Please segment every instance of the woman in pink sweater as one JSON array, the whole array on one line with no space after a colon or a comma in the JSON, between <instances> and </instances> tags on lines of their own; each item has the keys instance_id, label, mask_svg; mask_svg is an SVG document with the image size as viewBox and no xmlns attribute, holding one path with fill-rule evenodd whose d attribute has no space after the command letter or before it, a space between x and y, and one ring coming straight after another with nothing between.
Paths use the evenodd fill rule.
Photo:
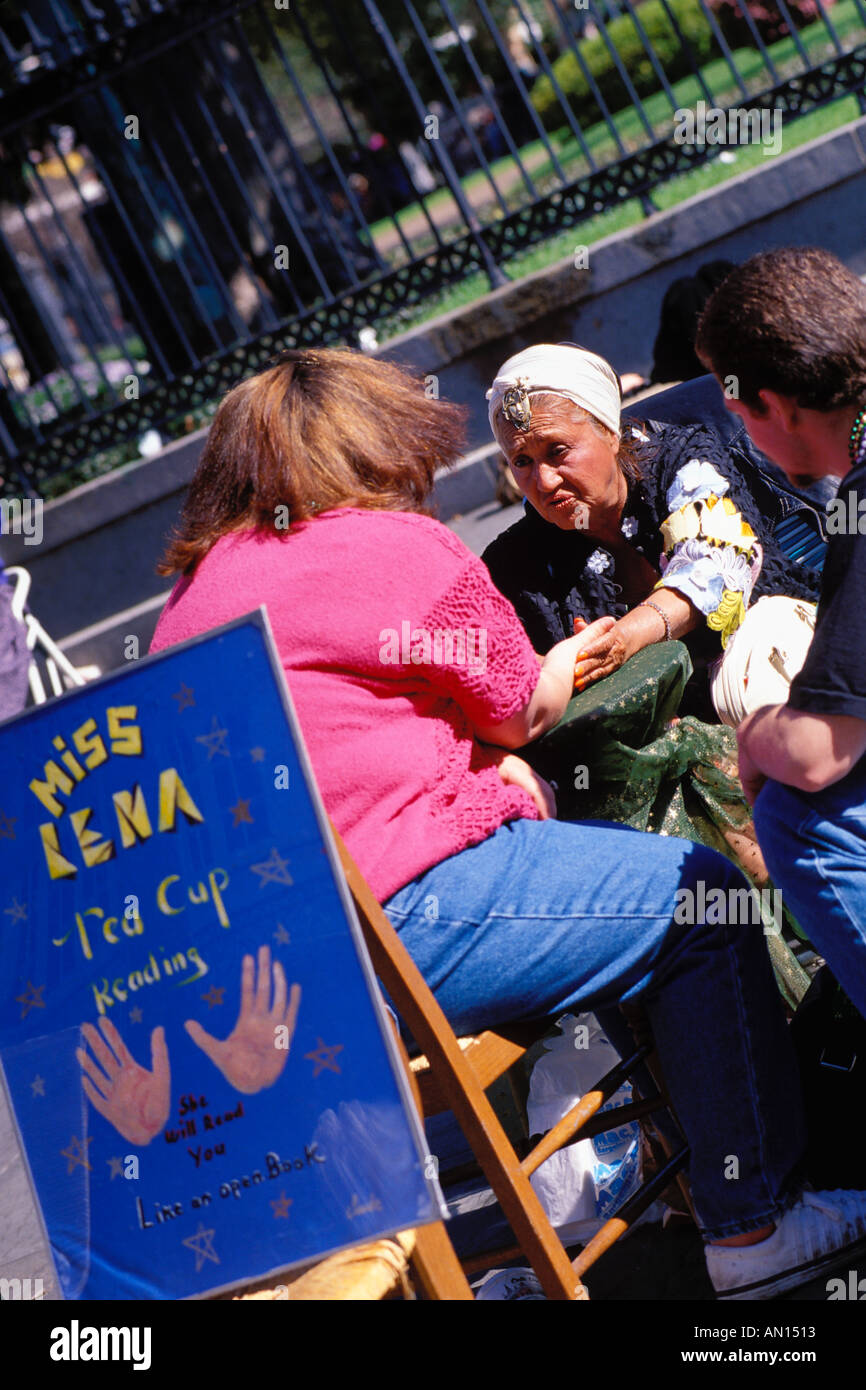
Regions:
<instances>
[{"instance_id":1,"label":"woman in pink sweater","mask_svg":"<svg viewBox=\"0 0 866 1390\"><path fill-rule=\"evenodd\" d=\"M692 1194L706 1241L708 1270L720 1296L765 1297L812 1277L866 1234L866 1195L847 1193L801 1195L798 1173L804 1145L801 1097L793 1054L762 937L747 922L705 922L674 907L706 900L716 887L734 904L746 883L727 860L702 846L606 824L558 822L550 788L512 753L556 724L572 694L575 660L597 626L553 647L540 666L516 616L478 559L425 511L436 469L454 462L461 445L460 415L394 366L342 350L286 353L276 365L232 389L220 406L162 571L181 574L158 624L152 651L179 642L265 604L325 806L456 1029L464 1031L511 1020L546 1018L640 998L648 1014L672 1098L690 1146ZM729 1155L739 1156L739 1182L725 1181Z\"/></svg>"}]
</instances>

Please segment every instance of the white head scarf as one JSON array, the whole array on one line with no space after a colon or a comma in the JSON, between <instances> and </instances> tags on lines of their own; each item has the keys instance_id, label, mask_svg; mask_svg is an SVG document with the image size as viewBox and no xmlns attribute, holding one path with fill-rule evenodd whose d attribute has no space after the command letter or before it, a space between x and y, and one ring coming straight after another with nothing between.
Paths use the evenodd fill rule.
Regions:
<instances>
[{"instance_id":1,"label":"white head scarf","mask_svg":"<svg viewBox=\"0 0 866 1390\"><path fill-rule=\"evenodd\" d=\"M529 396L538 393L551 393L565 397L584 409L615 433L619 433L621 395L617 375L605 359L582 348L567 345L536 344L509 358L500 369L487 395L491 430L496 412L506 403L509 407L509 418L525 418L528 429L530 417Z\"/></svg>"}]
</instances>

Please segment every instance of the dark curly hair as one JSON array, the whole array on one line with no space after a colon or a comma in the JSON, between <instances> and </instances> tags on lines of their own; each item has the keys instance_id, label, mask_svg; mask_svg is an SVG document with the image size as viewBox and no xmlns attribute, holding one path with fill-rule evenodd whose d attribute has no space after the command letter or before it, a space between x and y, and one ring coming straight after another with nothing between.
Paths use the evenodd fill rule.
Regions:
<instances>
[{"instance_id":1,"label":"dark curly hair","mask_svg":"<svg viewBox=\"0 0 866 1390\"><path fill-rule=\"evenodd\" d=\"M727 386L731 381L739 399L759 415L765 411L758 392L763 388L793 398L802 408L828 412L866 399L866 285L838 259L823 249L811 247L788 247L758 254L730 273L709 299L699 321L695 349L700 360Z\"/></svg>"}]
</instances>

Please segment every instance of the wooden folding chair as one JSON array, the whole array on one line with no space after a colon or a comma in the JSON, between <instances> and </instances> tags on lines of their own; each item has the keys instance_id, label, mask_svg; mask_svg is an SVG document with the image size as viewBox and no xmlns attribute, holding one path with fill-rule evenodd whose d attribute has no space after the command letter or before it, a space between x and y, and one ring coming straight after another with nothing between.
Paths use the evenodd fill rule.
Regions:
<instances>
[{"instance_id":1,"label":"wooden folding chair","mask_svg":"<svg viewBox=\"0 0 866 1390\"><path fill-rule=\"evenodd\" d=\"M484 1091L523 1056L529 1046L547 1031L550 1022L489 1030L474 1038L458 1040L418 969L335 829L334 833L343 868L356 908L375 971L425 1056L407 1064L420 1094L421 1114L426 1117L447 1109L452 1110L515 1235L517 1245L466 1263L469 1271L523 1255L533 1268L548 1299L572 1301L589 1297L580 1276L676 1178L680 1181L688 1152L684 1144L672 1152L662 1137L667 1156L655 1175L605 1224L572 1265L528 1178L546 1159L576 1137L588 1138L668 1106L662 1091L599 1116L601 1107L639 1066L652 1062L650 1042L642 1040L631 1055L613 1069L520 1161ZM454 1255L442 1225L418 1229L413 1259L433 1297L463 1296L438 1292L440 1273L455 1288Z\"/></svg>"}]
</instances>

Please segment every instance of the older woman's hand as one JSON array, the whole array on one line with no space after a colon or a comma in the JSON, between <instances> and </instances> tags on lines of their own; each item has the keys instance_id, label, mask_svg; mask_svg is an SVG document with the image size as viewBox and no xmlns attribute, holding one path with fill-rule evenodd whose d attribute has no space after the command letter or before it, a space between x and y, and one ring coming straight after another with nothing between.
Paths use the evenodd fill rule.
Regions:
<instances>
[{"instance_id":1,"label":"older woman's hand","mask_svg":"<svg viewBox=\"0 0 866 1390\"><path fill-rule=\"evenodd\" d=\"M603 618L580 628L581 619L575 620L575 629L583 639L575 666L575 689L580 692L593 682L610 674L621 666L632 653L626 643L624 635L618 622L611 623L609 618Z\"/></svg>"}]
</instances>

